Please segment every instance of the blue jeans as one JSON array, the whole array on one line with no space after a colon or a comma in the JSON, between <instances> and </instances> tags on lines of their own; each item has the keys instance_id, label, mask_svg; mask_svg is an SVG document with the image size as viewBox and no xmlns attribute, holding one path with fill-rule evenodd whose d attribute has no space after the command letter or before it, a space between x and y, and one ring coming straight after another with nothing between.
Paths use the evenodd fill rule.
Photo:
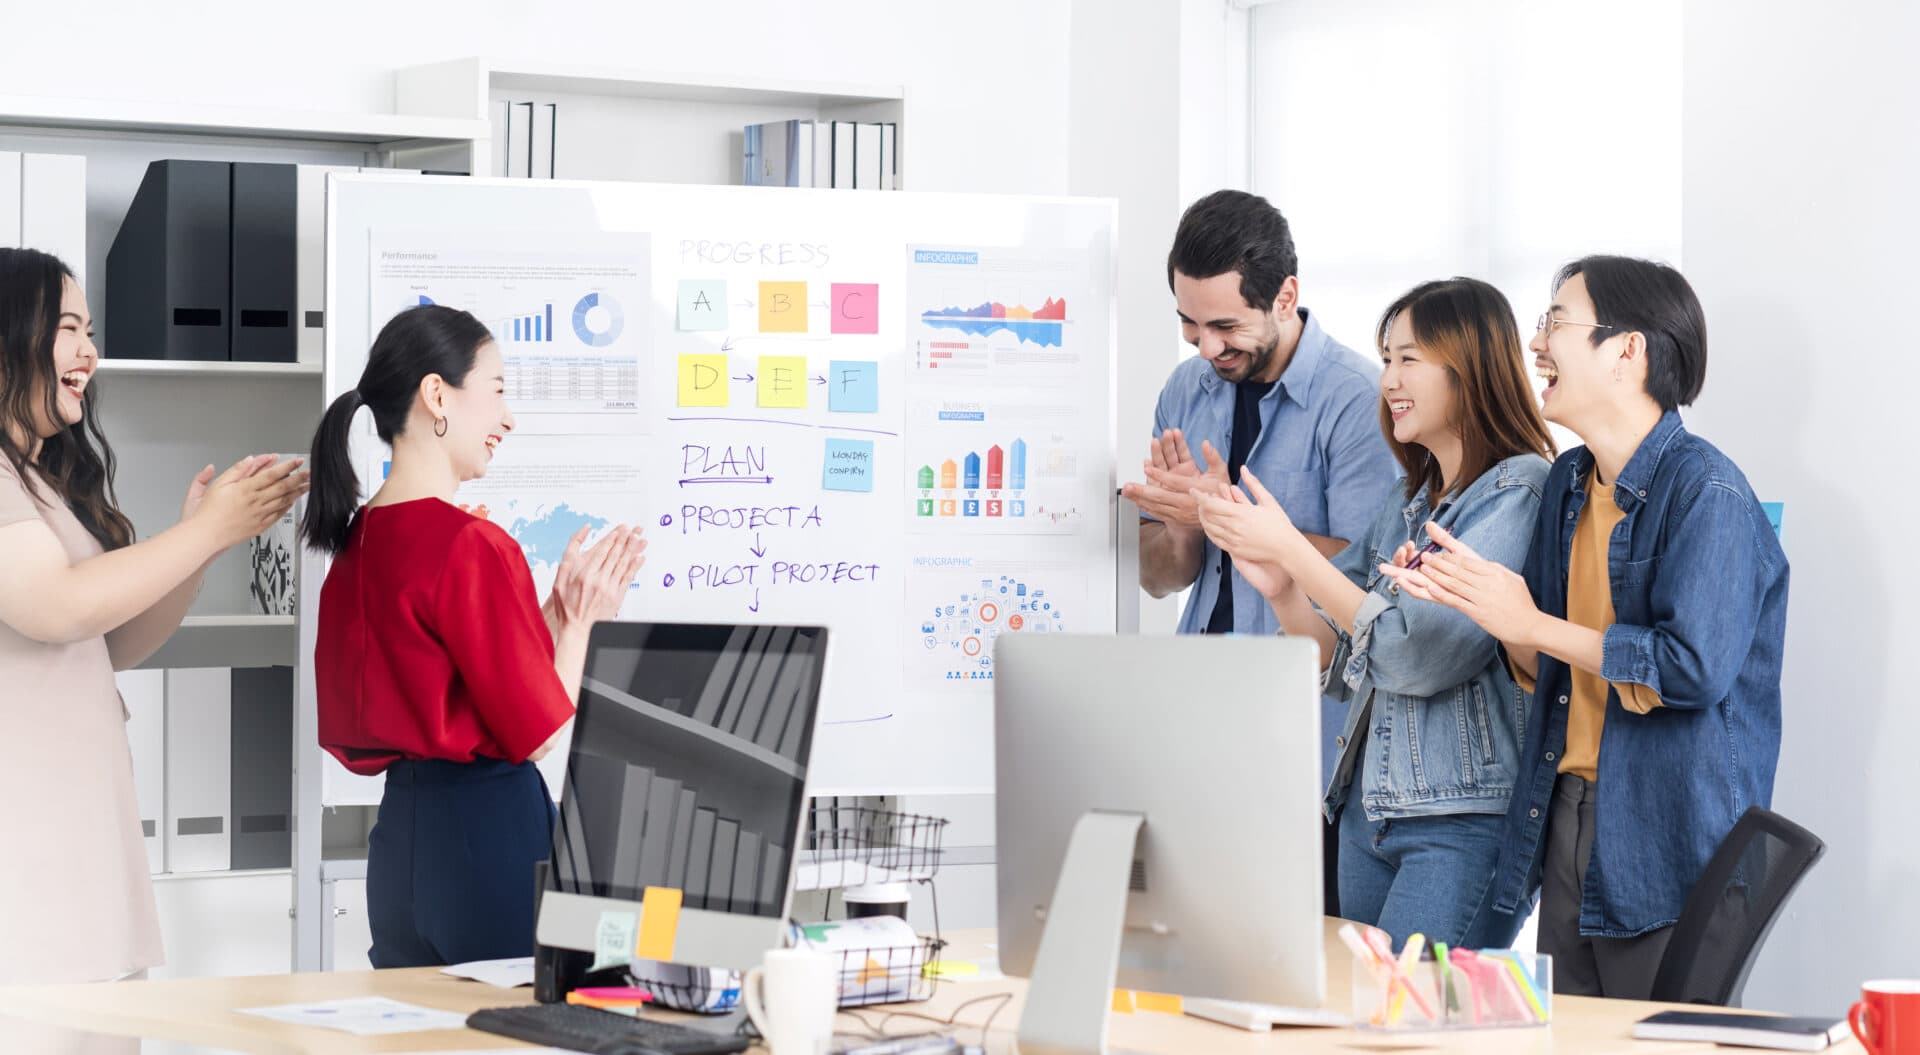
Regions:
<instances>
[{"instance_id":1,"label":"blue jeans","mask_svg":"<svg viewBox=\"0 0 1920 1055\"><path fill-rule=\"evenodd\" d=\"M1433 941L1466 948L1492 948L1510 946L1520 921L1491 908L1492 883L1505 820L1501 814L1459 814L1368 820L1356 793L1342 809L1338 871L1341 913L1345 918L1374 925L1391 934L1396 949L1417 931Z\"/></svg>"}]
</instances>

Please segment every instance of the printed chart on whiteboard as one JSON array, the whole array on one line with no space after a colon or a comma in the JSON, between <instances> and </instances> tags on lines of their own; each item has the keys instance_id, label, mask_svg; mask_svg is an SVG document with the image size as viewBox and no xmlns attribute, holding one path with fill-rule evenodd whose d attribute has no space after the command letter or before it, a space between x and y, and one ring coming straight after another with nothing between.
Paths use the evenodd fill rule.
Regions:
<instances>
[{"instance_id":1,"label":"printed chart on whiteboard","mask_svg":"<svg viewBox=\"0 0 1920 1055\"><path fill-rule=\"evenodd\" d=\"M407 307L435 303L469 311L490 329L503 355L508 400L526 433L641 432L643 356L650 299L648 238L644 235L606 235L595 238L512 240L425 233L387 236L373 247L373 302L389 316Z\"/></svg>"}]
</instances>

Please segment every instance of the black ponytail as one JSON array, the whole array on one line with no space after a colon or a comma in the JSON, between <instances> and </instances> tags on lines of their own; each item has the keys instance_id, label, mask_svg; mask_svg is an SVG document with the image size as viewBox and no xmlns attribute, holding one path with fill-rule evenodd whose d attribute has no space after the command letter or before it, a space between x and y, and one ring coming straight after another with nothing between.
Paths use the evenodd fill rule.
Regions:
<instances>
[{"instance_id":1,"label":"black ponytail","mask_svg":"<svg viewBox=\"0 0 1920 1055\"><path fill-rule=\"evenodd\" d=\"M352 516L358 504L359 484L350 456L350 423L364 402L357 388L336 398L325 413L316 432L310 454L310 489L301 530L307 545L331 554L339 553L345 546Z\"/></svg>"},{"instance_id":2,"label":"black ponytail","mask_svg":"<svg viewBox=\"0 0 1920 1055\"><path fill-rule=\"evenodd\" d=\"M375 340L357 387L336 398L322 419L310 450L311 485L301 534L309 546L336 555L345 548L359 497L359 482L350 457L351 421L363 405L372 411L378 438L390 445L404 430L421 382L429 375L439 375L447 384L460 389L473 368L478 349L493 338L485 326L467 312L436 305L423 305L403 311L387 323Z\"/></svg>"}]
</instances>

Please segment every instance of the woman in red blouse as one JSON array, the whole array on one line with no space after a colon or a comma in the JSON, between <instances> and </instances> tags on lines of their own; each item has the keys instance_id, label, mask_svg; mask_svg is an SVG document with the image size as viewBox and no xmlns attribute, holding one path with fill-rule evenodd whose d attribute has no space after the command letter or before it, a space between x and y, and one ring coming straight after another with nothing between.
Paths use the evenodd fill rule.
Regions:
<instances>
[{"instance_id":1,"label":"woman in red blouse","mask_svg":"<svg viewBox=\"0 0 1920 1055\"><path fill-rule=\"evenodd\" d=\"M623 525L587 549L584 529L570 541L546 604L537 601L530 571L518 545L499 527L451 503L460 483L480 477L515 422L505 401L502 356L486 328L465 311L423 305L398 314L379 333L357 387L331 404L311 448L312 489L302 531L309 544L335 557L321 591L315 661L320 745L356 774L386 774L385 791L370 841L367 892L374 967L420 966L529 955L533 946L534 865L548 856L554 808L534 763L548 752L573 713L591 625L615 616L644 559L641 531ZM393 450L388 480L362 509L349 450L350 423L362 405L371 410L378 435Z\"/></svg>"}]
</instances>

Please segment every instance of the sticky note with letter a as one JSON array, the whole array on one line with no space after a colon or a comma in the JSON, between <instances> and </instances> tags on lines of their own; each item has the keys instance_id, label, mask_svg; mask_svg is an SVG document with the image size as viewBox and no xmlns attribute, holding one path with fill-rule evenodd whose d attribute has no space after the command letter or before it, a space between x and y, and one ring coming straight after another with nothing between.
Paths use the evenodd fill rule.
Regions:
<instances>
[{"instance_id":1,"label":"sticky note with letter a","mask_svg":"<svg viewBox=\"0 0 1920 1055\"><path fill-rule=\"evenodd\" d=\"M728 323L728 309L725 280L684 279L679 282L677 325L681 331L703 331L724 329Z\"/></svg>"},{"instance_id":2,"label":"sticky note with letter a","mask_svg":"<svg viewBox=\"0 0 1920 1055\"><path fill-rule=\"evenodd\" d=\"M729 405L728 386L730 382L728 358L725 354L683 354L678 357L678 405L682 407L725 407Z\"/></svg>"}]
</instances>

